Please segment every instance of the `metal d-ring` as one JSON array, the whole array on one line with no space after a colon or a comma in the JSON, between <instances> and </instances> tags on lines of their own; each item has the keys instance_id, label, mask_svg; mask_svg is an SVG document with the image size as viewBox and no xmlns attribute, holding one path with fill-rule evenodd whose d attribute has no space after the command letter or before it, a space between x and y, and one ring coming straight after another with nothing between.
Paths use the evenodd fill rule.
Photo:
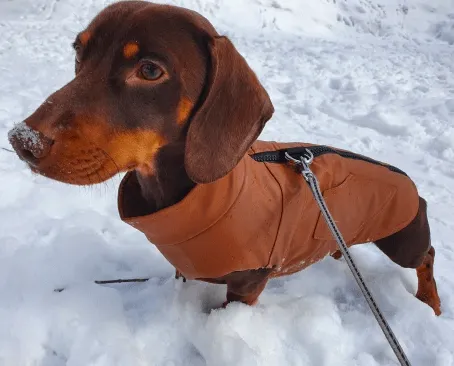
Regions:
<instances>
[{"instance_id":1,"label":"metal d-ring","mask_svg":"<svg viewBox=\"0 0 454 366\"><path fill-rule=\"evenodd\" d=\"M285 152L285 156L287 160L295 164L296 165L301 167L301 173L307 181L313 177L313 173L312 172L309 168L310 164L312 163L314 159L314 155L313 154L309 149L305 149L306 155L304 154L300 156L300 159L296 159L291 156L288 152Z\"/></svg>"},{"instance_id":2,"label":"metal d-ring","mask_svg":"<svg viewBox=\"0 0 454 366\"><path fill-rule=\"evenodd\" d=\"M305 149L305 153L298 159L293 158L286 150L285 154L285 158L289 161L295 164L300 165L305 163L306 165L310 165L313 161L314 160L314 156L312 152L308 149Z\"/></svg>"}]
</instances>

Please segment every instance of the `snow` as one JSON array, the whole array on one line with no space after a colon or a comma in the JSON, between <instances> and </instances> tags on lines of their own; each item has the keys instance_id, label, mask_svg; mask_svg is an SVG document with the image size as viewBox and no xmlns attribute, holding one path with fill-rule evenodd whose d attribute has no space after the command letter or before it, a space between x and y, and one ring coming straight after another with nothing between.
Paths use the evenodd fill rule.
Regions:
<instances>
[{"instance_id":1,"label":"snow","mask_svg":"<svg viewBox=\"0 0 454 366\"><path fill-rule=\"evenodd\" d=\"M38 149L43 148L43 145L36 130L34 130L25 124L25 122L22 122L15 125L8 133L8 139L10 140L14 137L18 138L18 139L23 141L27 146L36 148Z\"/></svg>"},{"instance_id":2,"label":"snow","mask_svg":"<svg viewBox=\"0 0 454 366\"><path fill-rule=\"evenodd\" d=\"M255 308L233 303L223 310L210 310L223 302L226 288L205 283L174 281L172 268L143 235L119 221L116 205L116 191L120 177L95 187L81 188L62 184L35 175L12 153L0 148L0 366L155 365L164 366L341 365L375 366L398 364L344 262L328 258L295 275L271 281ZM205 14L222 33L227 34L250 63L270 94L277 111L260 138L284 141L305 141L343 147L399 167L411 176L428 202L433 244L437 251L435 267L443 314L436 318L431 309L416 299L416 277L414 270L399 268L370 244L351 250L379 304L414 366L454 366L454 221L454 0L256 0L247 2L240 0L177 0L170 3L188 7ZM72 78L74 55L70 46L76 34L109 0L4 0L0 4L0 147L9 149L7 131L34 111L50 94ZM93 284L93 280L151 276L149 283L102 286ZM63 287L67 290L57 294L52 289Z\"/></svg>"}]
</instances>

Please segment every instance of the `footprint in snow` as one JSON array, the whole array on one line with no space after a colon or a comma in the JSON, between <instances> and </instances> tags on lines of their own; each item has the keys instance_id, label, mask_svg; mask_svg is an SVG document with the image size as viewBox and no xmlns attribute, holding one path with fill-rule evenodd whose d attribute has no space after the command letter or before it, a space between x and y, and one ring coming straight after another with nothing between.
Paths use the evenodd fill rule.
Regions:
<instances>
[{"instance_id":1,"label":"footprint in snow","mask_svg":"<svg viewBox=\"0 0 454 366\"><path fill-rule=\"evenodd\" d=\"M431 155L442 160L452 162L454 159L454 150L452 146L452 142L451 142L447 135L439 136L434 138L424 146L424 149ZM454 172L448 173L448 171L444 173L448 175L454 177Z\"/></svg>"},{"instance_id":2,"label":"footprint in snow","mask_svg":"<svg viewBox=\"0 0 454 366\"><path fill-rule=\"evenodd\" d=\"M309 103L305 102L301 102L301 103L291 105L291 108L293 112L299 115L304 115L311 116L311 118L314 114L314 109Z\"/></svg>"},{"instance_id":3,"label":"footprint in snow","mask_svg":"<svg viewBox=\"0 0 454 366\"><path fill-rule=\"evenodd\" d=\"M329 83L329 87L334 90L340 90L342 86L342 80L338 78L332 78Z\"/></svg>"},{"instance_id":4,"label":"footprint in snow","mask_svg":"<svg viewBox=\"0 0 454 366\"><path fill-rule=\"evenodd\" d=\"M281 93L289 95L293 95L294 93L294 84L290 82L288 83L278 83L275 85L276 87Z\"/></svg>"},{"instance_id":5,"label":"footprint in snow","mask_svg":"<svg viewBox=\"0 0 454 366\"><path fill-rule=\"evenodd\" d=\"M416 86L413 90L416 92L427 93L429 90L430 89L426 86L422 85L420 85Z\"/></svg>"},{"instance_id":6,"label":"footprint in snow","mask_svg":"<svg viewBox=\"0 0 454 366\"><path fill-rule=\"evenodd\" d=\"M365 115L360 115L354 116L349 120L346 121L349 123L361 127L369 128L384 136L390 136L392 137L409 135L408 127L400 125L395 125L388 122L387 118L382 115L377 111L373 111Z\"/></svg>"},{"instance_id":7,"label":"footprint in snow","mask_svg":"<svg viewBox=\"0 0 454 366\"><path fill-rule=\"evenodd\" d=\"M354 84L350 78L338 78L335 77L331 78L328 85L333 90L337 90L345 92L351 92L356 91L356 88Z\"/></svg>"}]
</instances>

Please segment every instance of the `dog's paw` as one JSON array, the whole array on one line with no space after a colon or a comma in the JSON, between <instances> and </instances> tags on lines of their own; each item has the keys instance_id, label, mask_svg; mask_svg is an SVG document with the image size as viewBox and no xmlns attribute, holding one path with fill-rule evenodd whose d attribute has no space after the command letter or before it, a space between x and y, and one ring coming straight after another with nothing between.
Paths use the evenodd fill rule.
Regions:
<instances>
[{"instance_id":1,"label":"dog's paw","mask_svg":"<svg viewBox=\"0 0 454 366\"><path fill-rule=\"evenodd\" d=\"M225 301L220 308L222 308L224 309L231 303L239 302L246 305L250 306L254 306L258 304L258 299L255 299L254 301L250 303L245 301Z\"/></svg>"},{"instance_id":2,"label":"dog's paw","mask_svg":"<svg viewBox=\"0 0 454 366\"><path fill-rule=\"evenodd\" d=\"M182 278L184 283L187 281L185 277L182 274L182 273L177 270L176 269L175 275L175 279L177 279L177 280L181 278Z\"/></svg>"},{"instance_id":3,"label":"dog's paw","mask_svg":"<svg viewBox=\"0 0 454 366\"><path fill-rule=\"evenodd\" d=\"M416 296L419 300L425 303L432 308L436 316L440 316L441 314L441 303L437 293L436 292L428 293L424 293L420 291L417 292Z\"/></svg>"},{"instance_id":4,"label":"dog's paw","mask_svg":"<svg viewBox=\"0 0 454 366\"><path fill-rule=\"evenodd\" d=\"M342 254L340 250L337 250L337 251L331 254L331 258L332 257L337 260L341 259L342 255Z\"/></svg>"}]
</instances>

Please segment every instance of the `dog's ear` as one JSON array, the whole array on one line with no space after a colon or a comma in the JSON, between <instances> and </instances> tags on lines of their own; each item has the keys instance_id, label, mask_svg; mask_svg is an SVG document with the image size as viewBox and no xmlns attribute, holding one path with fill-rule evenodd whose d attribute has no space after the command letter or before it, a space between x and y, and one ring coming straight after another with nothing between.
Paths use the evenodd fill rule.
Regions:
<instances>
[{"instance_id":1,"label":"dog's ear","mask_svg":"<svg viewBox=\"0 0 454 366\"><path fill-rule=\"evenodd\" d=\"M260 134L265 124L272 116L274 109L268 94L244 59L238 52L228 38L221 36L210 38L208 47L209 51L209 63L207 83L205 90L205 98L191 120L186 141L185 166L188 175L195 183L209 183L224 176L233 169Z\"/></svg>"}]
</instances>

